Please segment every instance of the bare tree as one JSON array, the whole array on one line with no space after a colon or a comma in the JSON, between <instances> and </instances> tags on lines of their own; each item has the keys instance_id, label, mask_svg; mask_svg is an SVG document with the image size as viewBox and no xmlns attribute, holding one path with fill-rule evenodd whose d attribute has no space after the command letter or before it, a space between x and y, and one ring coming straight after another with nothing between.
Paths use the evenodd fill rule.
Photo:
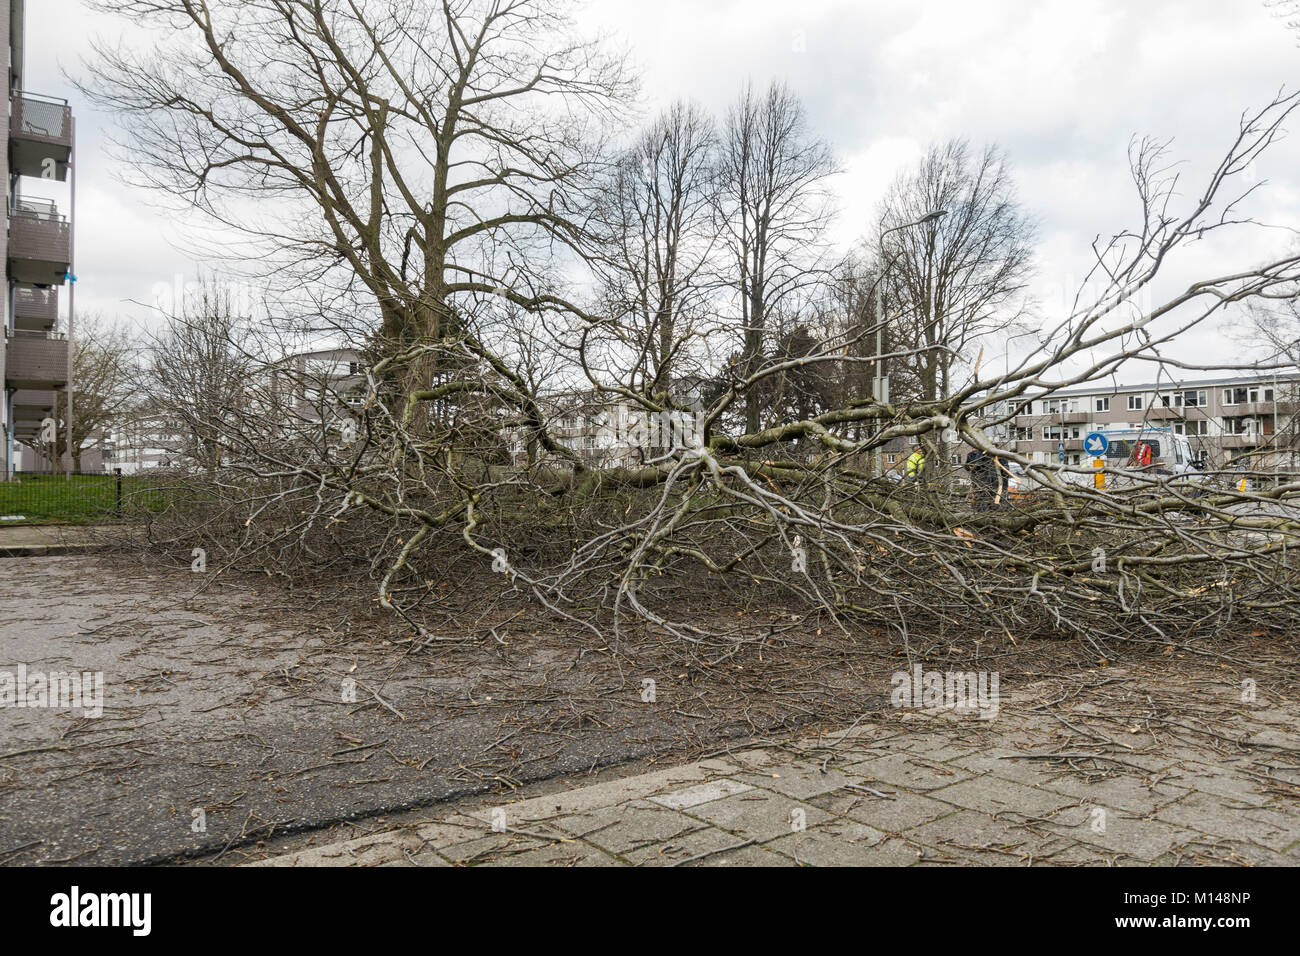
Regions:
<instances>
[{"instance_id":1,"label":"bare tree","mask_svg":"<svg viewBox=\"0 0 1300 956\"><path fill-rule=\"evenodd\" d=\"M1008 162L1001 150L990 146L974 157L965 141L955 140L931 148L915 170L898 177L883 201L876 234L870 241L877 262L883 263L887 274L886 298L891 345L912 353L891 363L891 396L934 400L950 392L955 365L972 360L971 346L991 333L1005 331L1025 315L1026 285L1030 275L1034 226L1017 202ZM915 222L936 211L944 216L880 238L887 230Z\"/></svg>"},{"instance_id":2,"label":"bare tree","mask_svg":"<svg viewBox=\"0 0 1300 956\"><path fill-rule=\"evenodd\" d=\"M727 280L736 295L742 339L735 373L740 381L759 373L769 334L769 314L817 276L821 240L830 219L831 207L826 180L838 170L828 146L810 132L802 105L785 85L774 82L761 94L746 83L736 104L728 112L720 146L718 216L730 259ZM744 402L744 429L753 434L761 429L761 400L758 390L747 389Z\"/></svg>"},{"instance_id":3,"label":"bare tree","mask_svg":"<svg viewBox=\"0 0 1300 956\"><path fill-rule=\"evenodd\" d=\"M198 43L158 65L106 57L104 99L127 112L146 171L202 208L295 196L302 215L261 229L303 277L336 290L335 320L357 304L356 325L380 329L359 381L349 435L326 428L327 395L316 417L247 413L221 423L229 460L176 526L186 550L215 536L235 565L294 576L363 553L371 558L380 602L412 625L412 652L426 644L441 571L463 553L497 570L502 587L526 594L614 649L628 617L691 648L708 643L710 667L744 645L780 639L771 623L749 626L750 614L702 622L693 596L717 587L815 608L831 642L849 638L848 616L911 650L923 634L940 646L954 629L992 649L1020 635L1070 634L1107 657L1115 645L1294 623L1297 482L1257 493L1119 467L1114 488L1099 492L1077 466L1035 463L988 440L990 411L1108 377L1131 362L1167 363L1159 348L1239 303L1272 298L1300 281L1300 256L1228 267L1148 306L1140 298L1183 247L1240 225L1238 178L1280 134L1300 96L1283 96L1247 116L1199 195L1177 187L1161 148L1145 142L1132 158L1140 212L1135 224L1095 251L1102 288L1043 331L1041 349L1016 367L958 377L938 358L908 401L886 404L826 387L843 369L875 360L848 347L854 334L800 334L800 318L815 313L830 159L787 90L743 94L722 136L719 210L740 319L741 354L700 416L698 435L636 468L588 463L552 437L541 382L573 378L655 411L656 397L616 377L621 320L583 309L565 289L575 257L602 256L594 241L599 142L620 103L617 65L567 33L557 6L540 2L432 4L330 0L253 0L249 3L123 0L123 10L179 25ZM897 236L917 276L890 289L891 308L919 323L907 355L955 354L1018 307L1024 233L988 226L1020 222L999 161L947 164L939 150L928 201L948 208L941 227ZM857 468L861 457L905 437L929 440L948 431L1024 471L1042 492L1009 512L976 512L958 495L915 493ZM1090 574L1094 548L1113 556L1112 574ZM503 443L528 466L500 464ZM743 409L743 429L721 426Z\"/></svg>"},{"instance_id":4,"label":"bare tree","mask_svg":"<svg viewBox=\"0 0 1300 956\"><path fill-rule=\"evenodd\" d=\"M214 474L229 454L229 429L248 411L250 390L259 364L248 350L250 332L247 316L238 312L232 291L213 278L201 280L196 292L164 316L165 326L148 348L148 357L141 370L139 411L140 423L155 434L173 462Z\"/></svg>"},{"instance_id":5,"label":"bare tree","mask_svg":"<svg viewBox=\"0 0 1300 956\"><path fill-rule=\"evenodd\" d=\"M540 291L540 268L557 248L579 248L586 242L590 203L578 196L596 170L604 128L630 90L620 59L576 34L563 4L552 0L237 0L105 0L98 5L150 25L175 26L183 31L166 51L144 58L99 46L83 90L91 98L130 117L120 151L142 184L160 188L265 245L281 281L333 282L340 292L335 305L360 330L371 324L393 359L384 374L401 378L406 392L431 385L435 369L468 366L476 379L486 367L511 380L508 365L484 346L473 319L484 299L504 297L529 310L577 308Z\"/></svg>"},{"instance_id":6,"label":"bare tree","mask_svg":"<svg viewBox=\"0 0 1300 956\"><path fill-rule=\"evenodd\" d=\"M693 325L705 307L716 235L713 226L716 179L715 135L712 121L698 106L680 101L671 105L641 133L633 146L618 160L602 209L609 233L606 270L602 300L609 314L625 318L627 343L633 353L632 366L641 370L647 390L666 389L685 358L693 337L701 331Z\"/></svg>"},{"instance_id":7,"label":"bare tree","mask_svg":"<svg viewBox=\"0 0 1300 956\"><path fill-rule=\"evenodd\" d=\"M113 431L132 416L139 397L135 388L137 344L123 324L110 322L97 314L79 318L77 335L73 344L73 379L76 384L75 413L71 437L72 469L80 474L84 455L89 451L111 452ZM66 391L57 391L55 416L58 435L66 435ZM59 461L63 452L56 440L53 446L41 446L44 455L51 461Z\"/></svg>"}]
</instances>

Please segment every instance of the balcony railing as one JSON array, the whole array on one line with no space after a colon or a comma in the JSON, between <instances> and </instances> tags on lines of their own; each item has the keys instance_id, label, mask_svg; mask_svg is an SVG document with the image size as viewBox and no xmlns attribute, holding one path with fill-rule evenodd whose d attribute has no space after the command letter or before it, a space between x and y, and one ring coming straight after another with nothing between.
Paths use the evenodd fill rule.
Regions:
<instances>
[{"instance_id":1,"label":"balcony railing","mask_svg":"<svg viewBox=\"0 0 1300 956\"><path fill-rule=\"evenodd\" d=\"M1175 420L1185 417L1185 410L1181 407L1170 405L1157 404L1149 408L1146 412L1145 417L1149 420Z\"/></svg>"},{"instance_id":2,"label":"balcony railing","mask_svg":"<svg viewBox=\"0 0 1300 956\"><path fill-rule=\"evenodd\" d=\"M66 218L58 214L56 205L51 201L25 198L17 201L10 216L8 251L10 278L19 283L41 285L58 285L64 283L70 262L71 227Z\"/></svg>"},{"instance_id":3,"label":"balcony railing","mask_svg":"<svg viewBox=\"0 0 1300 956\"><path fill-rule=\"evenodd\" d=\"M15 288L14 303L15 324L17 328L27 330L48 330L57 323L58 309L58 297L56 289L43 289L28 287Z\"/></svg>"},{"instance_id":4,"label":"balcony railing","mask_svg":"<svg viewBox=\"0 0 1300 956\"><path fill-rule=\"evenodd\" d=\"M27 94L16 94L11 101L10 142L12 171L21 175L60 180L65 180L72 147L72 122L71 111L66 101Z\"/></svg>"},{"instance_id":5,"label":"balcony railing","mask_svg":"<svg viewBox=\"0 0 1300 956\"><path fill-rule=\"evenodd\" d=\"M4 368L5 387L19 389L45 389L62 387L67 382L68 362L68 341L62 333L50 333L27 331L6 332L6 348Z\"/></svg>"}]
</instances>

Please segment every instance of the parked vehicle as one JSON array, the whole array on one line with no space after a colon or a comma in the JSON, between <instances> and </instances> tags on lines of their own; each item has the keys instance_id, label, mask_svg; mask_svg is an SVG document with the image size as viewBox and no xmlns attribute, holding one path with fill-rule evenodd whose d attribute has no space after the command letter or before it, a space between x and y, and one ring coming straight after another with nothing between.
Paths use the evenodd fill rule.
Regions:
<instances>
[{"instance_id":1,"label":"parked vehicle","mask_svg":"<svg viewBox=\"0 0 1300 956\"><path fill-rule=\"evenodd\" d=\"M1109 492L1148 486L1154 481L1165 480L1181 488L1199 491L1204 479L1205 457L1194 452L1186 436L1176 434L1167 426L1123 429L1104 429L1099 432L1108 440L1108 447L1102 458L1104 485L1098 486L1096 469L1091 467L1093 459L1086 459L1083 465L1067 469L1054 464L1050 466L1062 482ZM1009 463L1010 476L1008 492L1013 500L1023 499L1043 492L1048 485L1016 463Z\"/></svg>"}]
</instances>

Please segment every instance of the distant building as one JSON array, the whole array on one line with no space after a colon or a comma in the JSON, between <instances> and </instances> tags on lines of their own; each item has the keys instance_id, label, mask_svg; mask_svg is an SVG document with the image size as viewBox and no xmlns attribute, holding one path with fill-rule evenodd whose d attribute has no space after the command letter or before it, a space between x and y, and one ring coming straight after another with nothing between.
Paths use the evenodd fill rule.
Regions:
<instances>
[{"instance_id":1,"label":"distant building","mask_svg":"<svg viewBox=\"0 0 1300 956\"><path fill-rule=\"evenodd\" d=\"M1090 431L1157 426L1187 436L1193 453L1204 454L1211 469L1228 467L1247 455L1253 470L1300 471L1300 375L1272 373L1119 386L1092 384L1055 391L1049 396L1027 397L1014 403L988 408L983 417L990 422L1005 418L1005 422L989 426L988 435L994 444L1039 464L1059 463L1063 453L1065 465L1087 464L1082 442ZM908 454L919 445L919 439L895 439L885 449L885 469L900 471ZM961 466L970 447L963 443L949 448L950 464Z\"/></svg>"},{"instance_id":2,"label":"distant building","mask_svg":"<svg viewBox=\"0 0 1300 956\"><path fill-rule=\"evenodd\" d=\"M1300 377L1293 373L1211 378L1124 386L1100 387L1096 384L1057 391L1049 397L1024 401L1012 422L1009 438L1017 452L1039 463L1055 461L1062 445L1068 464L1080 464L1084 458L1083 439L1090 431L1147 426L1166 427L1187 438L1194 453L1204 453L1212 468L1224 467L1245 455L1251 457L1256 469L1295 469L1300 462L1296 414L1300 388Z\"/></svg>"}]
</instances>

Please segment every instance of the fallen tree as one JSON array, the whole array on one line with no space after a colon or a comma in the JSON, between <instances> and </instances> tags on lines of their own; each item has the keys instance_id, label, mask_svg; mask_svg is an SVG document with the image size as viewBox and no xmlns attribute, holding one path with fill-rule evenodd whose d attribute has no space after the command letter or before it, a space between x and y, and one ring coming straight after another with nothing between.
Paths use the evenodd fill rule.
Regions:
<instances>
[{"instance_id":1,"label":"fallen tree","mask_svg":"<svg viewBox=\"0 0 1300 956\"><path fill-rule=\"evenodd\" d=\"M441 565L450 560L479 560L511 587L609 641L632 621L689 644L729 647L770 639L770 627L696 623L688 596L705 591L763 594L853 635L866 624L902 640L953 633L1011 642L1042 634L1078 638L1106 657L1122 645L1292 624L1300 482L1248 492L1208 474L1203 486L1119 468L1127 487L1106 492L1068 479L1081 469L1032 462L988 437L1024 403L1146 363L1188 371L1160 349L1240 304L1295 298L1300 256L1285 255L1156 295L1169 262L1194 240L1252 223L1235 211L1254 187L1237 185L1300 103L1292 93L1247 116L1201 192L1181 209L1164 148L1143 140L1131 153L1141 220L1094 248L1096 264L1072 310L1043 331L1040 350L1001 374L975 371L941 397L893 403L825 386L882 360L913 358L937 346L907 342L883 357L858 347L876 334L873 323L765 355L751 336L741 361L713 362L695 405L642 362L652 338L659 355L677 354L690 343L664 341L654 321L582 305L558 277L575 264L602 270L606 225L597 219L605 146L629 89L620 63L577 36L553 3L459 4L120 0L110 6L149 22L171 22L192 44L145 64L104 52L92 96L132 117L128 143L141 176L262 243L281 280L319 290L312 321L332 323L366 360L344 388L337 374L265 362L265 374L219 413L222 468L184 481L185 493L151 528L157 547L210 549L221 563L295 578L340 565L370 567L379 599L425 641ZM900 487L869 466L879 448L907 437L964 443L1022 467L1045 491L1007 511L978 512L946 481ZM656 423L692 414L693 427L662 442L633 441L637 461L610 463L571 447L554 394L579 388ZM815 368L806 414L760 424L761 397ZM241 202L252 194L281 204L269 221ZM696 341L727 332L680 323Z\"/></svg>"}]
</instances>

